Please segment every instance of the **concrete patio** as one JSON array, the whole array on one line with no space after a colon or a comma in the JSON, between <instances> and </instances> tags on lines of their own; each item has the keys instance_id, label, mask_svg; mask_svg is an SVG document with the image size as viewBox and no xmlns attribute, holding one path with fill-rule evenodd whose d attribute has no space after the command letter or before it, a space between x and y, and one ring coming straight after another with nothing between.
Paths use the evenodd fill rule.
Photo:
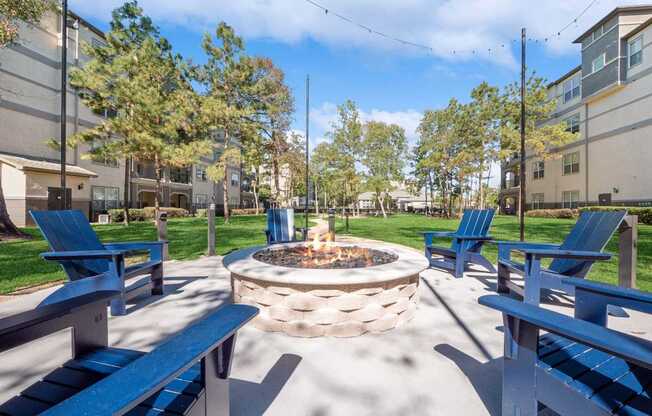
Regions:
<instances>
[{"instance_id":1,"label":"concrete patio","mask_svg":"<svg viewBox=\"0 0 652 416\"><path fill-rule=\"evenodd\" d=\"M499 415L501 390L502 323L501 314L478 305L477 297L495 292L495 277L481 272L470 271L459 281L446 273L430 269L422 273L419 287L420 305L415 318L404 326L380 335L366 335L355 338L322 338L312 339L292 338L282 334L262 332L248 326L239 332L231 384L231 409L233 415L307 415L316 416L339 415ZM222 265L220 256L186 262L168 262L165 267L165 292L163 296L141 298L129 305L127 315L109 320L110 341L113 346L149 350L190 323L230 300L229 274ZM6 400L70 357L69 333L63 332L23 348L0 355L0 401ZM644 315L634 313L630 319L612 318L611 327L651 339L652 321ZM55 288L51 288L0 303L0 317L31 308ZM546 306L572 315L570 305L564 299L548 298L555 304Z\"/></svg>"}]
</instances>

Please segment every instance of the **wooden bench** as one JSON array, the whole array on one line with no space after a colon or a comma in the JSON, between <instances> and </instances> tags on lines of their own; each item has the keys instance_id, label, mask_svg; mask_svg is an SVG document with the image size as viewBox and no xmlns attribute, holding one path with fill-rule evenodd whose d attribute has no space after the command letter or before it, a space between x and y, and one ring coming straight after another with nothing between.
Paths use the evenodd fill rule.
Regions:
<instances>
[{"instance_id":1,"label":"wooden bench","mask_svg":"<svg viewBox=\"0 0 652 416\"><path fill-rule=\"evenodd\" d=\"M468 263L479 264L492 273L496 272L494 266L480 253L484 244L493 239L488 234L495 213L493 209L478 210L474 209L466 209L456 232L445 232L429 231L423 232L425 247L425 256L429 259L431 266L453 271L455 278L461 278ZM433 238L447 238L452 240L450 247L445 247L433 245ZM443 260L436 260L432 258L433 253L442 256Z\"/></svg>"},{"instance_id":2,"label":"wooden bench","mask_svg":"<svg viewBox=\"0 0 652 416\"><path fill-rule=\"evenodd\" d=\"M645 293L573 278L564 280L564 284L575 287L576 299L575 318L501 296L494 295L481 297L479 303L503 312L505 345L504 350L502 415L534 416L538 414L538 402L561 415L617 415L640 416L652 414L652 342L613 330L606 327L608 305L614 305L652 313L652 295Z\"/></svg>"},{"instance_id":3,"label":"wooden bench","mask_svg":"<svg viewBox=\"0 0 652 416\"><path fill-rule=\"evenodd\" d=\"M107 304L111 299L120 296L120 291L105 289L113 284L109 276L102 275L78 281L82 285L72 290L64 286L59 294L50 297L35 309L0 320L0 353L67 328L72 328L72 359L68 361L0 406L0 415L19 416L37 415L91 415L95 416L124 414L133 415L229 415L229 394L228 379L235 341L236 331L259 312L256 308L245 305L230 305L221 308L182 331L148 353L125 349L108 347ZM80 295L74 295L92 287L101 289Z\"/></svg>"},{"instance_id":4,"label":"wooden bench","mask_svg":"<svg viewBox=\"0 0 652 416\"><path fill-rule=\"evenodd\" d=\"M121 295L111 302L111 315L124 315L126 311L126 302L133 297L149 292L153 295L163 295L163 249L165 241L128 242L120 243L102 243L82 212L78 210L68 210L66 211L29 211L48 243L52 252L42 254L43 259L59 262L68 276L69 280L73 281L111 271L111 275L117 276L117 282ZM125 257L128 253L147 250L149 257L147 261L125 267ZM129 279L149 275L149 280L140 280L127 287L125 282Z\"/></svg>"}]
</instances>

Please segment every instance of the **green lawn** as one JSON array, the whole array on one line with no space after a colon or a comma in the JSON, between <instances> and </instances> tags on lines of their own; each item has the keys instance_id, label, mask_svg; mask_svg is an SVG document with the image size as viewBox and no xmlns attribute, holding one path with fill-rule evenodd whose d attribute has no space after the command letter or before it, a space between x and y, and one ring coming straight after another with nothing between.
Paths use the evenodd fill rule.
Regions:
<instances>
[{"instance_id":1,"label":"green lawn","mask_svg":"<svg viewBox=\"0 0 652 416\"><path fill-rule=\"evenodd\" d=\"M413 215L396 215L385 219L375 217L351 219L349 233L354 236L363 237L396 243L419 249L423 248L423 240L417 233L421 231L430 230L456 231L459 220L455 219L442 219ZM537 218L527 218L526 219L526 241L560 243L574 225L575 220L564 220ZM639 224L637 283L638 288L652 292L652 226ZM490 233L496 240L517 240L519 232L518 219L513 216L497 216L493 222ZM616 255L608 262L600 262L595 265L589 275L591 279L617 284L618 276L618 259ZM488 244L483 252L491 261L495 262L497 255L496 246ZM617 233L609 243L606 250L613 253L618 253L618 238ZM337 220L336 233L345 233L344 221Z\"/></svg>"},{"instance_id":2,"label":"green lawn","mask_svg":"<svg viewBox=\"0 0 652 416\"><path fill-rule=\"evenodd\" d=\"M34 236L34 240L0 243L0 294L9 293L17 289L63 279L64 275L56 264L49 263L39 258L39 254L48 250L37 229L27 228L27 232ZM457 219L448 220L428 218L414 215L397 215L384 220L380 218L350 219L350 235L386 241L421 249L423 242L417 232L427 230L455 230L458 223ZM168 236L171 259L183 260L194 259L205 253L207 242L205 217L168 220ZM264 243L265 216L241 216L232 218L230 225L224 225L221 218L217 218L217 254L224 254L236 249ZM574 220L558 220L527 218L526 239L533 241L560 242L573 225ZM153 223L143 222L124 227L120 225L93 226L103 241L135 241L155 239L156 233ZM652 226L639 225L638 287L652 292ZM499 216L494 221L491 232L497 239L516 239L518 235L518 224L515 217ZM591 274L592 278L612 283L617 281L617 258L609 262L596 265ZM491 260L495 260L496 249L490 244L485 251ZM616 238L608 246L608 251L616 252L618 248ZM338 220L337 233L344 233L344 223ZM297 224L302 224L302 218L297 218Z\"/></svg>"}]
</instances>

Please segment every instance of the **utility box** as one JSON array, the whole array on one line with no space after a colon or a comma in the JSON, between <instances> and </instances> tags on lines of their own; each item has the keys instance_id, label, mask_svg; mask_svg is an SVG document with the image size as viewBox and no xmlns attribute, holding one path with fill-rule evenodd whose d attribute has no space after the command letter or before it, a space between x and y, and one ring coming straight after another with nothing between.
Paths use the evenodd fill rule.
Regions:
<instances>
[{"instance_id":1,"label":"utility box","mask_svg":"<svg viewBox=\"0 0 652 416\"><path fill-rule=\"evenodd\" d=\"M110 218L109 214L99 214L98 217L98 223L103 225L111 223L110 222Z\"/></svg>"}]
</instances>

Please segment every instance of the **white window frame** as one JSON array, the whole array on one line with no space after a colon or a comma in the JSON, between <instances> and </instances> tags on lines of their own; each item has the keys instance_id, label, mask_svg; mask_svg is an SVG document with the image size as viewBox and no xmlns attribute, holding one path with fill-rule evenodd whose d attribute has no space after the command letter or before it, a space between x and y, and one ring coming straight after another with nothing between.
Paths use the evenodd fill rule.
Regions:
<instances>
[{"instance_id":1,"label":"white window frame","mask_svg":"<svg viewBox=\"0 0 652 416\"><path fill-rule=\"evenodd\" d=\"M580 199L579 190L572 190L568 191L562 191L562 208L571 208L569 209L577 208ZM576 196L576 198L573 197Z\"/></svg>"},{"instance_id":2,"label":"white window frame","mask_svg":"<svg viewBox=\"0 0 652 416\"><path fill-rule=\"evenodd\" d=\"M231 177L230 178L232 187L235 187L240 185L240 175L237 173L231 173Z\"/></svg>"},{"instance_id":3,"label":"white window frame","mask_svg":"<svg viewBox=\"0 0 652 416\"><path fill-rule=\"evenodd\" d=\"M580 132L580 128L581 122L579 113L577 113L564 119L565 124L566 123L567 127L567 131L571 132L572 133L578 133Z\"/></svg>"},{"instance_id":4,"label":"white window frame","mask_svg":"<svg viewBox=\"0 0 652 416\"><path fill-rule=\"evenodd\" d=\"M208 200L208 195L206 194L194 194L193 196L194 204L207 204Z\"/></svg>"},{"instance_id":5,"label":"white window frame","mask_svg":"<svg viewBox=\"0 0 652 416\"><path fill-rule=\"evenodd\" d=\"M643 34L639 35L639 36L628 42L628 50L627 54L628 62L628 69L642 64L643 60ZM636 63L632 64L631 59L634 54L640 54L640 60ZM639 50L633 54L631 53L632 47L635 43L640 43Z\"/></svg>"},{"instance_id":6,"label":"white window frame","mask_svg":"<svg viewBox=\"0 0 652 416\"><path fill-rule=\"evenodd\" d=\"M542 159L541 161L535 161L533 165L533 180L539 180L544 178L545 176L545 163Z\"/></svg>"},{"instance_id":7,"label":"white window frame","mask_svg":"<svg viewBox=\"0 0 652 416\"><path fill-rule=\"evenodd\" d=\"M534 209L544 209L545 198L545 194L543 193L533 193L531 196L531 208Z\"/></svg>"},{"instance_id":8,"label":"white window frame","mask_svg":"<svg viewBox=\"0 0 652 416\"><path fill-rule=\"evenodd\" d=\"M564 176L576 174L580 173L580 151L564 154L562 160L562 175ZM573 166L577 164L577 170L573 172ZM567 174L566 170L566 166L570 166L570 170ZM576 161L574 160L577 155ZM566 160L569 159L569 162Z\"/></svg>"},{"instance_id":9,"label":"white window frame","mask_svg":"<svg viewBox=\"0 0 652 416\"><path fill-rule=\"evenodd\" d=\"M601 25L593 31L592 36L592 41L595 41L604 35L604 25ZM599 35L598 33L599 31ZM596 35L597 33L597 37Z\"/></svg>"},{"instance_id":10,"label":"white window frame","mask_svg":"<svg viewBox=\"0 0 652 416\"><path fill-rule=\"evenodd\" d=\"M592 65L592 74L598 72L606 67L606 53L603 52L603 53L594 59L593 58ZM602 61L602 66L598 69L596 69L596 63L600 58Z\"/></svg>"},{"instance_id":11,"label":"white window frame","mask_svg":"<svg viewBox=\"0 0 652 416\"><path fill-rule=\"evenodd\" d=\"M204 182L207 181L207 170L205 166L197 165L195 167L195 178L199 180Z\"/></svg>"},{"instance_id":12,"label":"white window frame","mask_svg":"<svg viewBox=\"0 0 652 416\"><path fill-rule=\"evenodd\" d=\"M566 103L580 96L581 92L581 78L579 74L577 74L565 81L562 86L563 94L563 102Z\"/></svg>"}]
</instances>

